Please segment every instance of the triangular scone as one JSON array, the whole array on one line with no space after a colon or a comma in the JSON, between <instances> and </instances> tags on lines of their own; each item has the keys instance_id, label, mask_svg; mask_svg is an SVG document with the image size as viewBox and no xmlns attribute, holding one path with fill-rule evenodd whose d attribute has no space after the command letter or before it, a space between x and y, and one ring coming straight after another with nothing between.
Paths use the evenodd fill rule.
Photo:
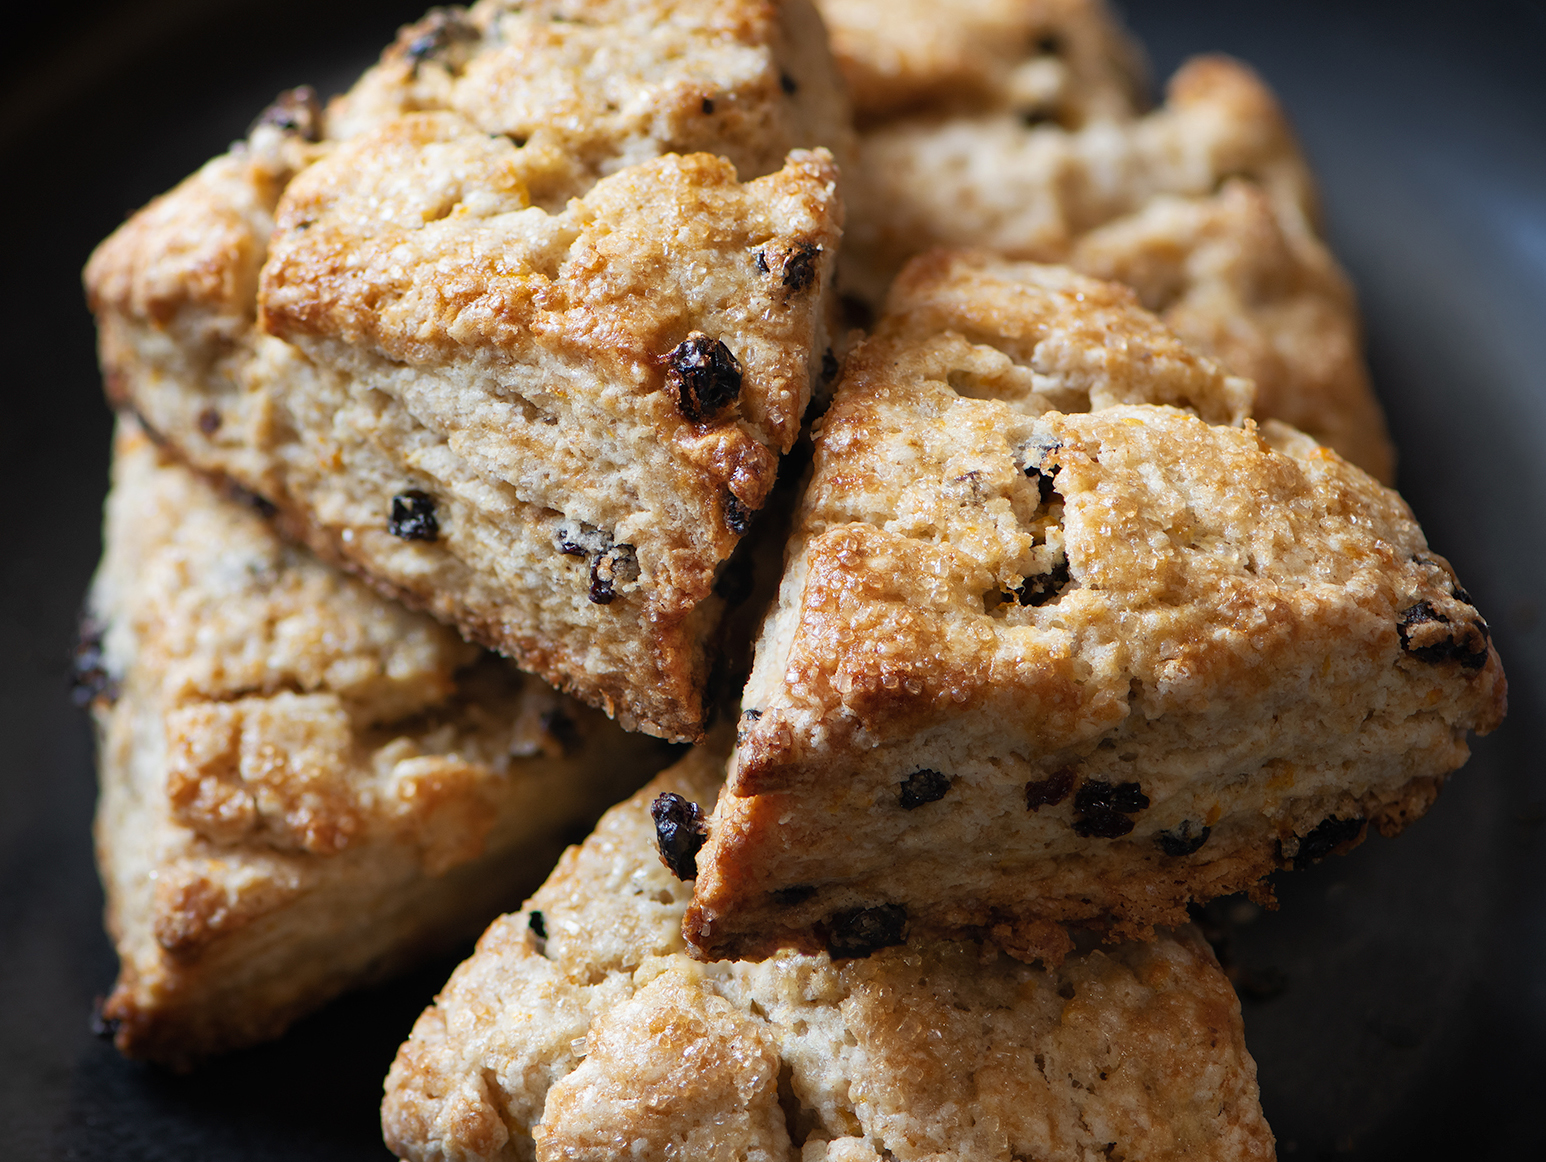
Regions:
<instances>
[{"instance_id":1,"label":"triangular scone","mask_svg":"<svg viewBox=\"0 0 1546 1162\"><path fill-rule=\"evenodd\" d=\"M665 751L461 640L427 616L402 609L299 549L284 545L251 506L221 496L125 423L118 438L104 559L93 587L89 627L78 669L99 726L101 786L96 835L110 930L121 958L120 979L102 1011L124 1053L177 1064L277 1035L293 1019L337 994L475 930L534 883L567 835L658 769Z\"/></svg>"},{"instance_id":2,"label":"triangular scone","mask_svg":"<svg viewBox=\"0 0 1546 1162\"><path fill-rule=\"evenodd\" d=\"M723 773L723 752L704 747L691 753L628 802L609 812L583 846L570 850L524 911L497 920L416 1025L388 1075L382 1120L388 1145L404 1159L742 1159L760 1162L952 1162L1084 1162L1089 1158L1270 1160L1274 1143L1260 1108L1254 1066L1243 1040L1238 1002L1210 950L1193 929L1071 956L1059 968L1037 969L975 942L927 944L843 960L786 953L764 963L697 964L685 952L679 927L691 891L661 864L650 810L660 794L711 803Z\"/></svg>"},{"instance_id":3,"label":"triangular scone","mask_svg":"<svg viewBox=\"0 0 1546 1162\"><path fill-rule=\"evenodd\" d=\"M1364 363L1358 314L1351 286L1316 233L1311 177L1281 111L1265 85L1245 67L1220 57L1195 59L1175 75L1165 107L1145 116L1136 50L1101 0L976 0L950 5L907 4L875 20L880 0L821 0L839 62L853 90L861 143L843 263L843 285L878 302L891 275L910 255L937 244L991 246L1013 257L1067 263L1087 273L1130 283L1184 340L1258 383L1257 416L1281 419L1313 435L1388 484L1393 477L1394 451Z\"/></svg>"},{"instance_id":4,"label":"triangular scone","mask_svg":"<svg viewBox=\"0 0 1546 1162\"><path fill-rule=\"evenodd\" d=\"M1060 957L1076 924L1134 937L1185 919L1187 902L1252 888L1274 868L1303 864L1359 840L1370 822L1389 835L1423 812L1467 754L1466 731L1490 731L1504 714L1505 681L1484 622L1398 496L1314 441L1280 424L1219 426L1175 407L1136 403L1125 383L1169 364L1095 314L1087 331L1027 329L1016 344L932 332L902 312L850 356L832 406L816 430L813 474L798 511L779 602L760 638L727 788L704 852L687 934L705 956L747 957L854 940L989 934L1019 955ZM1076 316L1074 275L1020 267L1027 299L1041 286ZM898 306L920 297L913 284L971 263L936 254L899 279Z\"/></svg>"},{"instance_id":5,"label":"triangular scone","mask_svg":"<svg viewBox=\"0 0 1546 1162\"><path fill-rule=\"evenodd\" d=\"M481 4L468 16L437 15L406 34L329 115L293 95L265 114L248 140L133 217L94 254L86 275L109 390L197 468L227 476L274 506L287 533L635 728L678 739L699 734L710 640L720 612L714 577L764 500L822 369L833 367L825 322L842 215L830 153L789 149L842 136L846 116L815 13L803 2Z\"/></svg>"}]
</instances>

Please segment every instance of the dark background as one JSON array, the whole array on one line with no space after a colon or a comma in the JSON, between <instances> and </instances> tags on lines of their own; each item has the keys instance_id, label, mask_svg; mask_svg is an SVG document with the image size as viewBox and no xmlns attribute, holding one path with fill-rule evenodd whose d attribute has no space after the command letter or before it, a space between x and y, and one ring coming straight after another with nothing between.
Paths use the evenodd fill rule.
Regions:
<instances>
[{"instance_id":1,"label":"dark background","mask_svg":"<svg viewBox=\"0 0 1546 1162\"><path fill-rule=\"evenodd\" d=\"M1331 237L1364 297L1371 362L1402 453L1400 482L1437 550L1449 556L1490 620L1511 681L1511 717L1448 788L1431 814L1395 842L1374 838L1352 855L1279 880L1281 911L1257 916L1240 904L1217 907L1243 987L1247 1032L1282 1158L1546 1157L1546 786L1543 646L1546 578L1546 168L1546 13L1526 2L1250 5L1234 0L1128 0L1123 7L1162 79L1190 52L1223 49L1256 64L1284 98L1322 181ZM132 210L228 145L278 90L305 82L327 92L345 86L423 3L83 0L7 13L11 63L0 91L0 312L5 358L0 364L0 936L0 1142L11 1159L385 1159L375 1125L380 1083L396 1046L455 961L334 1005L274 1045L235 1055L186 1078L125 1062L88 1032L92 999L110 987L114 971L89 844L93 783L88 725L68 703L66 677L77 609L96 556L109 427L77 275L92 246Z\"/></svg>"}]
</instances>

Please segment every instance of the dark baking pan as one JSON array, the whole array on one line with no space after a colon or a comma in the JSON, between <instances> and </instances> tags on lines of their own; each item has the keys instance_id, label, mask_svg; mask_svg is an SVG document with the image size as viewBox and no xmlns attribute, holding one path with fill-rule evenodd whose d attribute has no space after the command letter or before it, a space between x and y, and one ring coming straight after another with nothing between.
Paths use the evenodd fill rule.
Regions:
<instances>
[{"instance_id":1,"label":"dark baking pan","mask_svg":"<svg viewBox=\"0 0 1546 1162\"><path fill-rule=\"evenodd\" d=\"M1322 179L1331 238L1362 291L1374 374L1401 449L1400 487L1490 619L1512 683L1512 716L1453 781L1431 814L1394 842L1375 838L1349 856L1279 879L1280 912L1259 914L1237 903L1211 911L1236 971L1266 1108L1284 1158L1512 1158L1546 1156L1546 803L1546 526L1546 102L1546 14L1522 2L1246 5L1228 0L1131 0L1125 7L1161 78L1192 52L1222 49L1256 65L1284 98ZM393 985L338 1002L273 1045L223 1059L186 1078L123 1061L89 1033L92 1002L114 976L88 840L94 785L88 731L64 690L77 608L96 555L109 431L77 274L91 247L131 210L225 147L277 90L308 81L325 90L343 85L421 4L189 0L85 3L8 14L12 53L0 107L5 407L0 412L0 756L0 1152L13 1159L381 1160L375 1108L391 1053L451 966L443 961Z\"/></svg>"}]
</instances>

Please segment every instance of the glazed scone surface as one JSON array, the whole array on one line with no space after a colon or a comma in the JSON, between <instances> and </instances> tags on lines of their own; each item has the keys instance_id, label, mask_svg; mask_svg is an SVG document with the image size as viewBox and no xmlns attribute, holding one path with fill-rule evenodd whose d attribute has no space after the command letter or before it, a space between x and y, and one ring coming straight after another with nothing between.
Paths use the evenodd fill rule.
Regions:
<instances>
[{"instance_id":1,"label":"glazed scone surface","mask_svg":"<svg viewBox=\"0 0 1546 1162\"><path fill-rule=\"evenodd\" d=\"M125 1053L179 1063L277 1034L295 1017L333 995L480 923L519 892L572 828L648 776L659 749L468 644L430 618L401 608L277 537L250 504L229 498L169 460L127 421L118 436L104 558L91 598L102 785L96 838L122 974L103 1011Z\"/></svg>"},{"instance_id":2,"label":"glazed scone surface","mask_svg":"<svg viewBox=\"0 0 1546 1162\"><path fill-rule=\"evenodd\" d=\"M267 115L244 143L141 212L98 249L86 271L110 397L132 407L194 466L231 478L276 506L286 533L638 729L683 739L699 733L710 640L722 608L712 592L716 573L761 506L828 355L827 310L843 212L832 155L791 146L844 145L846 114L815 15L806 4L717 3L487 6L411 28L352 92L303 124Z\"/></svg>"},{"instance_id":3,"label":"glazed scone surface","mask_svg":"<svg viewBox=\"0 0 1546 1162\"><path fill-rule=\"evenodd\" d=\"M679 926L691 891L658 860L649 804L663 791L711 803L723 769L723 748L700 747L606 817L583 846L571 850L522 912L497 920L417 1024L389 1073L382 1118L389 1146L404 1159L702 1158L787 1160L1080 1159L1104 1153L1131 1158L1271 1158L1273 1140L1259 1109L1254 1067L1242 1040L1238 1002L1206 945L1188 928L1147 944L1088 950L1053 970L1033 968L974 943L930 944L841 961L787 953L761 964L696 964L686 955Z\"/></svg>"},{"instance_id":4,"label":"glazed scone surface","mask_svg":"<svg viewBox=\"0 0 1546 1162\"><path fill-rule=\"evenodd\" d=\"M1506 685L1483 620L1397 496L1314 441L1279 424L1227 426L1104 385L1165 364L1103 328L1077 333L1073 354L1051 342L974 349L907 306L922 297L914 282L983 297L952 273L969 260L938 255L921 260L898 282L897 315L849 357L832 406L817 428L814 470L795 522L779 604L766 620L744 701L740 738L687 925L704 956L766 956L782 945L824 948L879 908L881 941L987 933L1022 956L1060 956L1072 923L1141 938L1152 924L1183 923L1187 901L1247 889L1276 867L1310 861L1360 838L1368 821L1391 834L1426 809L1444 776L1466 760L1466 732L1490 730L1502 717ZM1044 347L1091 371L1082 396L1056 396ZM1022 294L1075 296L1043 275L1021 281Z\"/></svg>"}]
</instances>

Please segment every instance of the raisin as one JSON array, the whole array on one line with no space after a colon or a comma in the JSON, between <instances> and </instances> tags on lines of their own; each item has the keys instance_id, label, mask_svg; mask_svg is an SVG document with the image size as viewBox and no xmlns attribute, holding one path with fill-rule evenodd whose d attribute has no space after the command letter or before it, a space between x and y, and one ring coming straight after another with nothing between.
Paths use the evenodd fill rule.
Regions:
<instances>
[{"instance_id":1,"label":"raisin","mask_svg":"<svg viewBox=\"0 0 1546 1162\"><path fill-rule=\"evenodd\" d=\"M1468 606L1475 607L1475 603L1468 591L1457 583L1451 583L1451 590L1452 596L1458 601Z\"/></svg>"},{"instance_id":2,"label":"raisin","mask_svg":"<svg viewBox=\"0 0 1546 1162\"><path fill-rule=\"evenodd\" d=\"M1035 811L1041 807L1055 805L1062 802L1073 788L1075 772L1073 767L1064 767L1043 780L1027 782L1025 789L1026 805L1028 810Z\"/></svg>"},{"instance_id":3,"label":"raisin","mask_svg":"<svg viewBox=\"0 0 1546 1162\"><path fill-rule=\"evenodd\" d=\"M751 518L752 510L741 502L735 495L727 490L725 494L723 507L726 524L732 532L739 536L745 534L749 527Z\"/></svg>"},{"instance_id":4,"label":"raisin","mask_svg":"<svg viewBox=\"0 0 1546 1162\"><path fill-rule=\"evenodd\" d=\"M787 255L784 262L781 283L784 289L792 294L798 293L808 288L816 280L816 261L821 248L810 243L802 243Z\"/></svg>"},{"instance_id":5,"label":"raisin","mask_svg":"<svg viewBox=\"0 0 1546 1162\"><path fill-rule=\"evenodd\" d=\"M1159 832L1156 837L1157 843L1167 856L1178 857L1193 854L1206 843L1211 833L1211 828L1205 825L1199 825L1188 819L1183 821L1175 828Z\"/></svg>"},{"instance_id":6,"label":"raisin","mask_svg":"<svg viewBox=\"0 0 1546 1162\"><path fill-rule=\"evenodd\" d=\"M311 86L302 86L281 93L259 116L251 125L249 133L263 125L271 125L287 133L294 133L309 142L319 142L322 135L323 111L316 92Z\"/></svg>"},{"instance_id":7,"label":"raisin","mask_svg":"<svg viewBox=\"0 0 1546 1162\"><path fill-rule=\"evenodd\" d=\"M551 709L541 714L539 721L541 728L557 745L562 755L567 756L576 752L581 747L581 740L578 728L572 717L561 709Z\"/></svg>"},{"instance_id":8,"label":"raisin","mask_svg":"<svg viewBox=\"0 0 1546 1162\"><path fill-rule=\"evenodd\" d=\"M93 1001L89 1028L92 1035L97 1038L108 1041L114 1040L122 1022L115 1018L106 1017L104 1013L105 997L97 996Z\"/></svg>"},{"instance_id":9,"label":"raisin","mask_svg":"<svg viewBox=\"0 0 1546 1162\"><path fill-rule=\"evenodd\" d=\"M548 934L543 913L539 910L533 909L529 915L528 924L528 929L532 933L534 948L538 955L547 958L547 948L546 943Z\"/></svg>"},{"instance_id":10,"label":"raisin","mask_svg":"<svg viewBox=\"0 0 1546 1162\"><path fill-rule=\"evenodd\" d=\"M764 713L758 709L748 709L743 711L742 717L755 721L760 720Z\"/></svg>"},{"instance_id":11,"label":"raisin","mask_svg":"<svg viewBox=\"0 0 1546 1162\"><path fill-rule=\"evenodd\" d=\"M1068 562L1064 560L1055 565L1049 573L1034 575L1027 578L1014 592L1014 597L1021 606L1039 607L1056 597L1070 583L1071 579Z\"/></svg>"},{"instance_id":12,"label":"raisin","mask_svg":"<svg viewBox=\"0 0 1546 1162\"><path fill-rule=\"evenodd\" d=\"M1085 814L1106 810L1124 814L1131 814L1146 809L1151 803L1137 782L1114 784L1098 780L1090 780L1083 784L1075 796L1074 805L1076 811Z\"/></svg>"},{"instance_id":13,"label":"raisin","mask_svg":"<svg viewBox=\"0 0 1546 1162\"><path fill-rule=\"evenodd\" d=\"M817 889L814 885L808 885L800 884L774 890L770 893L776 903L786 907L796 905L816 895Z\"/></svg>"},{"instance_id":14,"label":"raisin","mask_svg":"<svg viewBox=\"0 0 1546 1162\"><path fill-rule=\"evenodd\" d=\"M562 554L574 556L594 556L602 553L614 545L610 535L582 521L578 522L566 521L556 529L555 544Z\"/></svg>"},{"instance_id":15,"label":"raisin","mask_svg":"<svg viewBox=\"0 0 1546 1162\"><path fill-rule=\"evenodd\" d=\"M1134 829L1134 822L1126 816L1104 808L1100 808L1076 820L1073 825L1075 832L1082 837L1114 839L1128 834Z\"/></svg>"},{"instance_id":16,"label":"raisin","mask_svg":"<svg viewBox=\"0 0 1546 1162\"><path fill-rule=\"evenodd\" d=\"M1426 644L1413 645L1414 632L1427 625L1452 625L1451 619L1425 600L1417 603L1402 612L1397 620L1397 631L1402 649L1417 659L1432 664L1454 661L1469 669L1479 669L1486 665L1488 657L1488 634L1484 623L1478 620L1470 622L1460 630L1458 639L1454 631L1437 635L1426 633L1420 635Z\"/></svg>"},{"instance_id":17,"label":"raisin","mask_svg":"<svg viewBox=\"0 0 1546 1162\"><path fill-rule=\"evenodd\" d=\"M1301 870L1318 862L1339 847L1354 842L1362 835L1366 822L1361 816L1343 820L1335 816L1329 816L1300 839L1298 848L1293 860L1295 870Z\"/></svg>"},{"instance_id":18,"label":"raisin","mask_svg":"<svg viewBox=\"0 0 1546 1162\"><path fill-rule=\"evenodd\" d=\"M701 100L701 109L703 114L708 115L712 115L715 110L715 103L713 99L706 97Z\"/></svg>"},{"instance_id":19,"label":"raisin","mask_svg":"<svg viewBox=\"0 0 1546 1162\"><path fill-rule=\"evenodd\" d=\"M1074 831L1084 837L1115 838L1131 833L1135 824L1127 816L1147 808L1150 802L1137 782L1129 782L1115 785L1101 780L1090 780L1081 785L1074 799L1074 807L1081 817L1074 821Z\"/></svg>"},{"instance_id":20,"label":"raisin","mask_svg":"<svg viewBox=\"0 0 1546 1162\"><path fill-rule=\"evenodd\" d=\"M836 377L839 371L839 364L832 349L830 347L825 350L823 356L820 377L823 385L830 384Z\"/></svg>"},{"instance_id":21,"label":"raisin","mask_svg":"<svg viewBox=\"0 0 1546 1162\"><path fill-rule=\"evenodd\" d=\"M105 628L89 615L83 615L79 621L78 641L74 651L70 674L71 698L75 706L85 709L100 697L112 702L118 697L118 684L107 670L102 645Z\"/></svg>"},{"instance_id":22,"label":"raisin","mask_svg":"<svg viewBox=\"0 0 1546 1162\"><path fill-rule=\"evenodd\" d=\"M942 799L951 787L951 779L937 770L927 769L920 769L909 776L900 786L898 800L901 807L906 810L913 810L923 805Z\"/></svg>"},{"instance_id":23,"label":"raisin","mask_svg":"<svg viewBox=\"0 0 1546 1162\"><path fill-rule=\"evenodd\" d=\"M889 904L869 908L845 910L832 915L829 920L828 952L832 959L867 958L875 950L903 943L906 939L907 911L904 905Z\"/></svg>"},{"instance_id":24,"label":"raisin","mask_svg":"<svg viewBox=\"0 0 1546 1162\"><path fill-rule=\"evenodd\" d=\"M793 96L798 90L798 83L786 72L781 71L779 79L780 85L785 94Z\"/></svg>"},{"instance_id":25,"label":"raisin","mask_svg":"<svg viewBox=\"0 0 1546 1162\"><path fill-rule=\"evenodd\" d=\"M678 880L688 881L697 878L697 855L707 839L707 828L701 808L695 803L676 793L664 792L652 802L651 813L655 824L659 854L662 862Z\"/></svg>"},{"instance_id":26,"label":"raisin","mask_svg":"<svg viewBox=\"0 0 1546 1162\"><path fill-rule=\"evenodd\" d=\"M616 598L618 586L636 580L639 575L639 568L634 546L627 544L617 544L598 555L593 562L590 573L589 601L604 605L609 604Z\"/></svg>"},{"instance_id":27,"label":"raisin","mask_svg":"<svg viewBox=\"0 0 1546 1162\"><path fill-rule=\"evenodd\" d=\"M199 414L197 418L197 426L200 432L207 437L212 436L219 430L222 424L222 418L218 410L212 407L206 407Z\"/></svg>"},{"instance_id":28,"label":"raisin","mask_svg":"<svg viewBox=\"0 0 1546 1162\"><path fill-rule=\"evenodd\" d=\"M434 498L421 490L411 489L394 496L392 500L388 531L402 540L435 542L439 535L439 523L435 514L436 504Z\"/></svg>"},{"instance_id":29,"label":"raisin","mask_svg":"<svg viewBox=\"0 0 1546 1162\"><path fill-rule=\"evenodd\" d=\"M755 263L760 273L767 274L771 271L767 260L765 251L760 250L755 253Z\"/></svg>"},{"instance_id":30,"label":"raisin","mask_svg":"<svg viewBox=\"0 0 1546 1162\"><path fill-rule=\"evenodd\" d=\"M667 385L675 400L679 411L690 422L697 424L737 398L742 386L742 369L734 355L723 343L700 332L693 332L667 356Z\"/></svg>"}]
</instances>

